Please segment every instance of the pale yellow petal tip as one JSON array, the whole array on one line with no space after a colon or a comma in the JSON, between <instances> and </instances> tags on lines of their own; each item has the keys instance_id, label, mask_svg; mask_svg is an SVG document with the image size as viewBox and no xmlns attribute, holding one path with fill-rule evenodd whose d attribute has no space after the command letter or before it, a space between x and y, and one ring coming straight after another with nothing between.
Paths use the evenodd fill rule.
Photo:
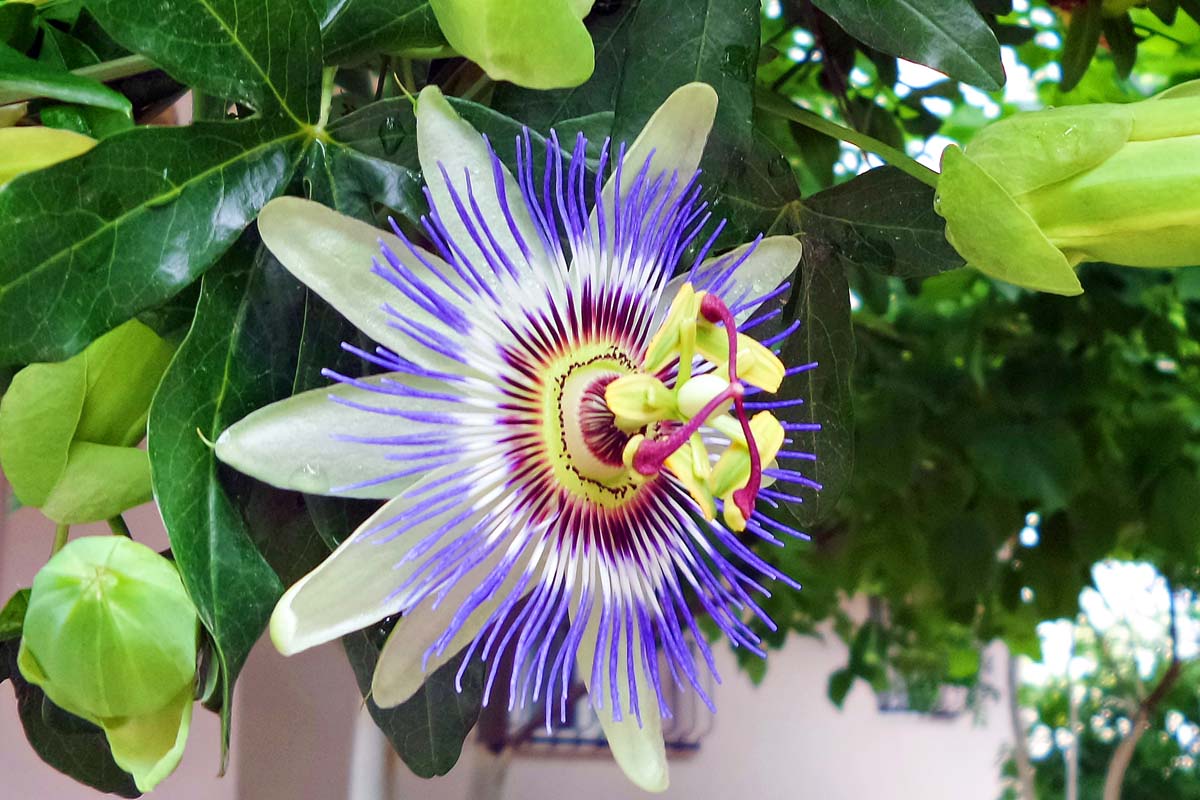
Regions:
<instances>
[{"instance_id":1,"label":"pale yellow petal tip","mask_svg":"<svg viewBox=\"0 0 1200 800\"><path fill-rule=\"evenodd\" d=\"M291 607L291 602L297 590L301 584L296 584L281 597L272 613L269 624L269 633L271 640L278 652L285 656L290 656L307 649L309 645L301 641L297 641L297 626L298 620Z\"/></svg>"}]
</instances>

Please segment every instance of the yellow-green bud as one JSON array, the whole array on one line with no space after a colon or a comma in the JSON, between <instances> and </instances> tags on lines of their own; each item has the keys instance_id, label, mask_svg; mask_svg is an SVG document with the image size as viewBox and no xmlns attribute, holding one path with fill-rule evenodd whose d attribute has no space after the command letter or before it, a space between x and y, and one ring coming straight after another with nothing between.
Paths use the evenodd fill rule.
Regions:
<instances>
[{"instance_id":1,"label":"yellow-green bud","mask_svg":"<svg viewBox=\"0 0 1200 800\"><path fill-rule=\"evenodd\" d=\"M1028 288L1068 295L1083 292L1073 268L1084 261L1103 261L1133 267L1173 267L1200 264L1200 82L1192 82L1138 103L1074 106L1018 115L987 127L963 150L952 146L944 152L935 209L947 220L947 238L970 265L991 276Z\"/></svg>"},{"instance_id":2,"label":"yellow-green bud","mask_svg":"<svg viewBox=\"0 0 1200 800\"><path fill-rule=\"evenodd\" d=\"M18 664L25 679L41 688L53 703L104 728L117 764L132 774L140 790L148 791L175 768L181 755L190 721L195 678L198 623L196 612L172 563L149 548L122 536L84 537L68 543L36 575L25 617Z\"/></svg>"}]
</instances>

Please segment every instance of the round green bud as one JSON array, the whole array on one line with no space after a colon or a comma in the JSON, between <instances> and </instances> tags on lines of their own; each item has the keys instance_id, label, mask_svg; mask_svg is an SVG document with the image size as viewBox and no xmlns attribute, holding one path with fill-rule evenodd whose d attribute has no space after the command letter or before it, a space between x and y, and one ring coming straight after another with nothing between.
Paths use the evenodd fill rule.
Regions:
<instances>
[{"instance_id":1,"label":"round green bud","mask_svg":"<svg viewBox=\"0 0 1200 800\"><path fill-rule=\"evenodd\" d=\"M41 687L53 702L73 713L93 721L150 714L166 706L195 680L198 616L173 564L147 547L122 536L85 537L70 542L36 574L24 623L19 663L26 678Z\"/></svg>"}]
</instances>

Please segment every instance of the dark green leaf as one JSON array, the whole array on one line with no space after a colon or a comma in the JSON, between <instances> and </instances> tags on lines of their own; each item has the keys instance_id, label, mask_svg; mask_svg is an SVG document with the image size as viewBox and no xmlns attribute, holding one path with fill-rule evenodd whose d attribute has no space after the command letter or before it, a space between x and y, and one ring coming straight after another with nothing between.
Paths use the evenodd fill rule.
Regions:
<instances>
[{"instance_id":1,"label":"dark green leaf","mask_svg":"<svg viewBox=\"0 0 1200 800\"><path fill-rule=\"evenodd\" d=\"M77 352L97 336L144 309L155 307L187 286L226 250L267 201L282 189L294 171L306 135L284 121L257 119L231 123L200 123L184 128L139 128L103 141L87 154L31 175L21 176L0 189L0 216L7 255L0 264L0 364L59 360Z\"/></svg>"},{"instance_id":2,"label":"dark green leaf","mask_svg":"<svg viewBox=\"0 0 1200 800\"><path fill-rule=\"evenodd\" d=\"M780 397L805 399L804 405L778 410L777 417L792 423L821 424L821 429L815 432L791 431L792 449L813 453L818 457L807 476L822 484L821 492L804 492L807 501L801 505L789 505L788 509L803 526L811 526L829 517L847 487L853 468L853 409L850 386L855 350L849 303L849 288L843 267L830 246L822 242L806 242L797 283L784 307L783 319L800 321L802 326L785 341L780 356L789 367L817 361L818 367L786 378L779 392Z\"/></svg>"},{"instance_id":3,"label":"dark green leaf","mask_svg":"<svg viewBox=\"0 0 1200 800\"><path fill-rule=\"evenodd\" d=\"M711 84L720 98L714 130L708 145L704 167L708 176L706 184L712 190L723 174L726 158L736 161L739 151L749 146L752 138L753 90L759 45L759 6L742 0L698 0L692 3L675 0L642 0L630 22L628 54L617 99L612 141L631 143L654 111L677 87L696 80Z\"/></svg>"},{"instance_id":4,"label":"dark green leaf","mask_svg":"<svg viewBox=\"0 0 1200 800\"><path fill-rule=\"evenodd\" d=\"M366 704L373 718L407 766L418 776L427 778L448 773L460 756L463 742L478 718L482 703L483 663L476 658L463 676L461 693L455 690L456 678L462 659L461 653L430 675L421 689L405 703L391 709L381 709L368 697ZM385 629L375 628L348 635L342 639L361 692L367 697L375 665L386 636Z\"/></svg>"},{"instance_id":5,"label":"dark green leaf","mask_svg":"<svg viewBox=\"0 0 1200 800\"><path fill-rule=\"evenodd\" d=\"M18 2L6 2L0 5L0 44L5 44L20 52L24 52L33 45L37 33L37 29L34 23L36 6L30 3Z\"/></svg>"},{"instance_id":6,"label":"dark green leaf","mask_svg":"<svg viewBox=\"0 0 1200 800\"><path fill-rule=\"evenodd\" d=\"M122 112L80 105L67 104L43 108L39 114L42 124L48 127L70 130L97 139L103 139L134 127L134 121Z\"/></svg>"},{"instance_id":7,"label":"dark green leaf","mask_svg":"<svg viewBox=\"0 0 1200 800\"><path fill-rule=\"evenodd\" d=\"M255 546L244 522L222 484L215 457L205 440L214 441L227 426L255 409L291 394L300 328L294 324L304 302L305 290L246 237L204 278L193 326L163 379L151 409L148 442L155 493L182 578L215 644L222 671L224 695L222 714L226 745L228 740L232 690L238 672L262 630L283 587Z\"/></svg>"},{"instance_id":8,"label":"dark green leaf","mask_svg":"<svg viewBox=\"0 0 1200 800\"><path fill-rule=\"evenodd\" d=\"M1195 21L1200 22L1200 0L1179 0L1178 7L1182 9Z\"/></svg>"},{"instance_id":9,"label":"dark green leaf","mask_svg":"<svg viewBox=\"0 0 1200 800\"><path fill-rule=\"evenodd\" d=\"M1068 92L1076 86L1087 71L1100 40L1103 25L1102 0L1088 0L1087 5L1072 14L1060 58L1062 75L1059 86L1062 92Z\"/></svg>"},{"instance_id":10,"label":"dark green leaf","mask_svg":"<svg viewBox=\"0 0 1200 800\"><path fill-rule=\"evenodd\" d=\"M839 708L843 706L846 697L855 679L854 674L848 669L840 669L830 675L828 682L827 694L831 702Z\"/></svg>"},{"instance_id":11,"label":"dark green leaf","mask_svg":"<svg viewBox=\"0 0 1200 800\"><path fill-rule=\"evenodd\" d=\"M627 55L632 22L638 4L637 0L632 0L611 9L596 8L586 21L595 49L595 71L590 79L578 87L549 91L535 91L507 83L498 84L493 100L494 108L508 115L519 118L531 127L544 132L564 120L604 112L610 112L616 107Z\"/></svg>"},{"instance_id":12,"label":"dark green leaf","mask_svg":"<svg viewBox=\"0 0 1200 800\"><path fill-rule=\"evenodd\" d=\"M966 447L975 467L996 492L1007 498L1036 503L1039 510L1049 513L1066 507L1081 482L1084 463L1083 449L1078 434L1060 419L1022 424L999 424L976 432Z\"/></svg>"},{"instance_id":13,"label":"dark green leaf","mask_svg":"<svg viewBox=\"0 0 1200 800\"><path fill-rule=\"evenodd\" d=\"M96 80L71 73L64 68L53 66L28 58L10 47L0 44L0 90L18 92L33 97L48 97L68 102L96 106L122 112L126 115L132 115L132 106L127 98Z\"/></svg>"},{"instance_id":14,"label":"dark green leaf","mask_svg":"<svg viewBox=\"0 0 1200 800\"><path fill-rule=\"evenodd\" d=\"M322 143L311 149L304 170L304 178L311 198L342 212L371 223L379 223L374 210L375 203L399 213L410 220L417 220L427 210L419 172L382 159L373 157L335 141Z\"/></svg>"},{"instance_id":15,"label":"dark green leaf","mask_svg":"<svg viewBox=\"0 0 1200 800\"><path fill-rule=\"evenodd\" d=\"M414 109L411 102L404 97L377 102L335 121L328 127L328 133L336 142L375 159L404 167L414 176L419 169ZM452 108L481 133L488 136L497 155L512 170L515 166L515 138L524 130L522 124L490 108L468 101L450 98ZM539 134L530 132L534 153L541 153L546 139ZM404 186L406 181L397 175L402 197L411 191ZM367 168L364 162L355 169Z\"/></svg>"},{"instance_id":16,"label":"dark green leaf","mask_svg":"<svg viewBox=\"0 0 1200 800\"><path fill-rule=\"evenodd\" d=\"M1137 55L1138 37L1135 31L1132 18L1127 13L1117 17L1107 17L1103 19L1102 30L1110 51L1119 76L1126 79L1131 74Z\"/></svg>"},{"instance_id":17,"label":"dark green leaf","mask_svg":"<svg viewBox=\"0 0 1200 800\"><path fill-rule=\"evenodd\" d=\"M1174 24L1176 19L1179 4L1178 0L1149 0L1148 6L1149 10L1153 13L1165 24L1169 26Z\"/></svg>"},{"instance_id":18,"label":"dark green leaf","mask_svg":"<svg viewBox=\"0 0 1200 800\"><path fill-rule=\"evenodd\" d=\"M969 0L813 0L813 4L828 14L851 35L874 48L936 69L955 79L989 90L999 90L1005 80L999 45L995 36Z\"/></svg>"},{"instance_id":19,"label":"dark green leaf","mask_svg":"<svg viewBox=\"0 0 1200 800\"><path fill-rule=\"evenodd\" d=\"M880 167L807 199L801 213L805 242L819 241L828 246L836 257L886 274L904 278L926 277L963 266L961 258L944 237L945 222L933 209L934 189L893 167Z\"/></svg>"},{"instance_id":20,"label":"dark green leaf","mask_svg":"<svg viewBox=\"0 0 1200 800\"><path fill-rule=\"evenodd\" d=\"M205 92L242 102L262 112L285 113L300 124L317 120L320 90L320 35L312 8L306 0L171 0L152 4L139 0L89 0L89 9L119 43L151 59L180 81Z\"/></svg>"},{"instance_id":21,"label":"dark green leaf","mask_svg":"<svg viewBox=\"0 0 1200 800\"><path fill-rule=\"evenodd\" d=\"M25 613L27 609L30 595L30 589L20 589L11 596L0 612L0 642L12 640L19 638L22 632Z\"/></svg>"},{"instance_id":22,"label":"dark green leaf","mask_svg":"<svg viewBox=\"0 0 1200 800\"><path fill-rule=\"evenodd\" d=\"M737 245L752 240L756 235L777 233L794 234L797 230L800 194L792 168L776 146L763 135L755 131L752 141L746 146L724 156L725 188L711 201L714 213L728 222L717 247ZM709 150L715 148L710 140Z\"/></svg>"},{"instance_id":23,"label":"dark green leaf","mask_svg":"<svg viewBox=\"0 0 1200 800\"><path fill-rule=\"evenodd\" d=\"M38 57L40 61L68 70L72 70L99 63L100 59L92 49L75 37L44 20L40 26L43 32L43 41Z\"/></svg>"},{"instance_id":24,"label":"dark green leaf","mask_svg":"<svg viewBox=\"0 0 1200 800\"><path fill-rule=\"evenodd\" d=\"M445 43L428 0L311 0L319 20L326 62L337 64L359 61L379 52L394 52L439 46Z\"/></svg>"},{"instance_id":25,"label":"dark green leaf","mask_svg":"<svg viewBox=\"0 0 1200 800\"><path fill-rule=\"evenodd\" d=\"M17 701L17 709L27 740L42 761L75 780L100 791L134 799L140 796L132 777L119 768L113 760L105 735L94 727L85 732L65 733L47 723L43 710L47 701L41 689L25 681L16 665L17 640L0 643L0 657L12 682Z\"/></svg>"},{"instance_id":26,"label":"dark green leaf","mask_svg":"<svg viewBox=\"0 0 1200 800\"><path fill-rule=\"evenodd\" d=\"M1146 525L1147 539L1165 551L1164 572L1171 578L1170 567L1175 564L1182 565L1194 563L1200 551L1200 480L1193 469L1181 466L1175 466L1166 472L1156 483Z\"/></svg>"}]
</instances>

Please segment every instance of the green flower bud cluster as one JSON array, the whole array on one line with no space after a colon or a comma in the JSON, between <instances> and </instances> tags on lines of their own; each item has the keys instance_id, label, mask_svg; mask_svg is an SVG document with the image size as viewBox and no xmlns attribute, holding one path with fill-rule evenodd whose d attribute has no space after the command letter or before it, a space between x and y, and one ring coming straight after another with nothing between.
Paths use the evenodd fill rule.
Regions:
<instances>
[{"instance_id":1,"label":"green flower bud cluster","mask_svg":"<svg viewBox=\"0 0 1200 800\"><path fill-rule=\"evenodd\" d=\"M139 790L147 792L173 771L181 758L191 720L195 684L198 617L173 564L144 545L121 536L84 537L68 543L36 574L24 620L17 666L27 681L40 687L54 704L103 728L116 763L132 775Z\"/></svg>"},{"instance_id":2,"label":"green flower bud cluster","mask_svg":"<svg viewBox=\"0 0 1200 800\"><path fill-rule=\"evenodd\" d=\"M952 146L944 152L935 208L947 221L946 237L968 264L993 277L1025 287L1065 295L1083 292L1073 268L1085 260L1137 267L1174 267L1200 264L1200 81L1193 81L1141 102L1065 107L1015 116L987 127L963 150Z\"/></svg>"},{"instance_id":3,"label":"green flower bud cluster","mask_svg":"<svg viewBox=\"0 0 1200 800\"><path fill-rule=\"evenodd\" d=\"M173 347L142 323L132 319L92 343L81 353L63 362L31 364L17 373L0 403L0 464L18 499L25 505L39 507L46 516L61 524L76 524L112 518L127 509L151 500L148 456L135 446L144 438L151 399L173 353Z\"/></svg>"}]
</instances>

